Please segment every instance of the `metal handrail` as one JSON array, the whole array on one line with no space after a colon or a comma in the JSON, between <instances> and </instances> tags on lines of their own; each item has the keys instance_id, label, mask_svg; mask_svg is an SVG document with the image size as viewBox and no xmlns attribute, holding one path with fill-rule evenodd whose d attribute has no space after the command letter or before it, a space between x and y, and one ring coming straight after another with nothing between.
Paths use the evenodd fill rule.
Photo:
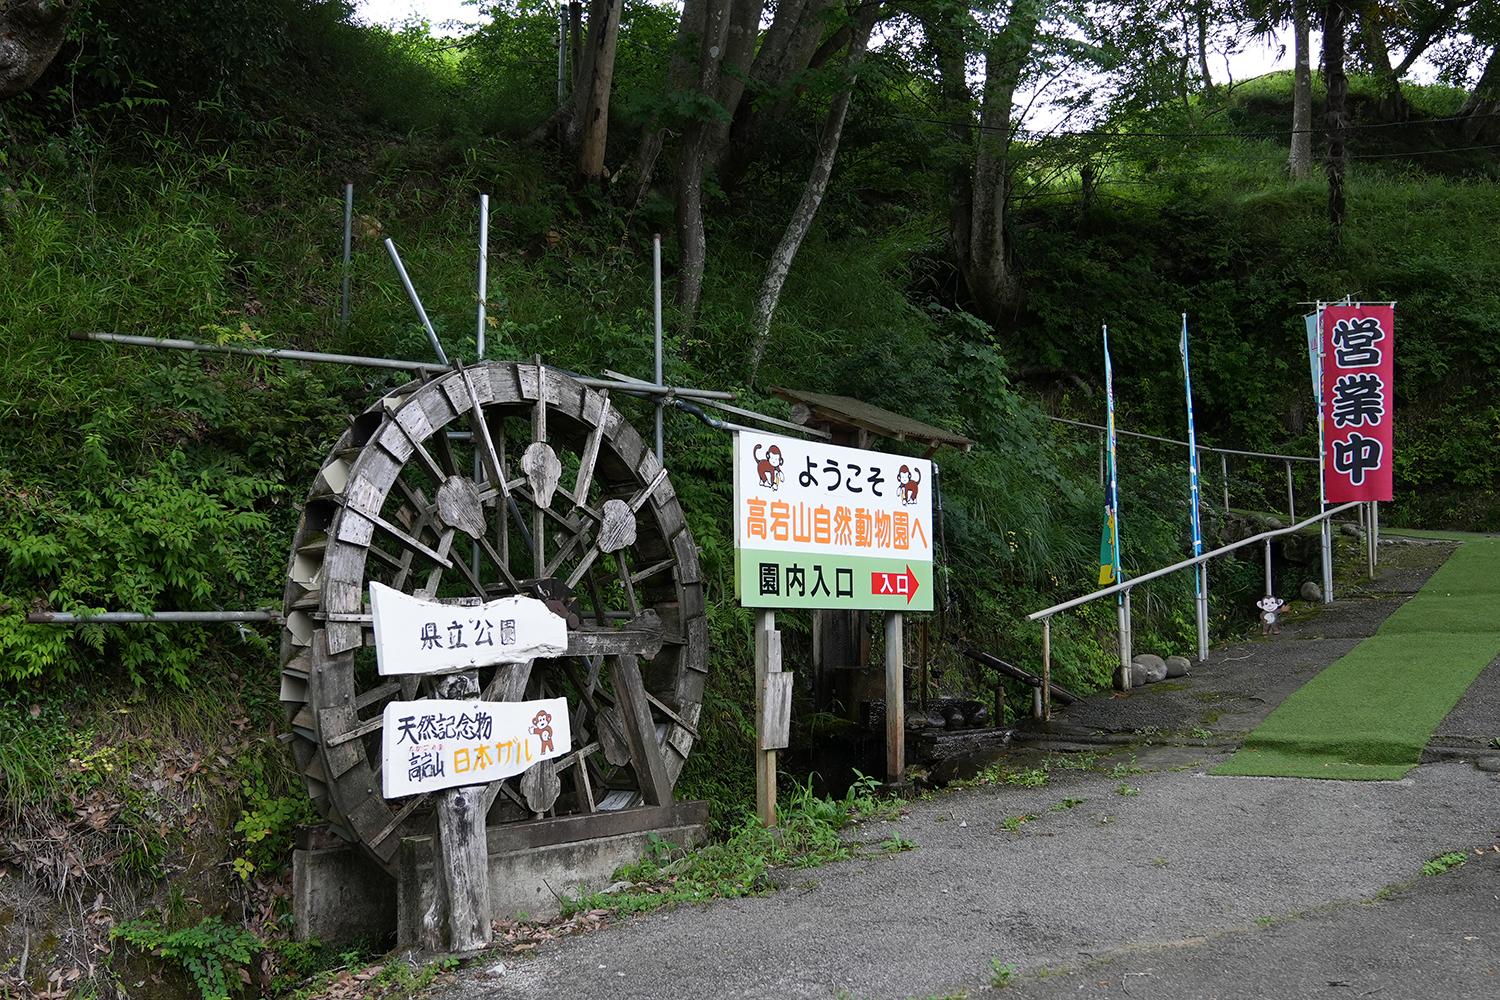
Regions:
<instances>
[{"instance_id":1,"label":"metal handrail","mask_svg":"<svg viewBox=\"0 0 1500 1000\"><path fill-rule=\"evenodd\" d=\"M1027 616L1026 621L1035 621L1129 589L1139 584L1146 583L1186 568L1206 562L1210 559L1247 546L1253 543L1294 532L1323 520L1333 515L1358 506L1365 501L1351 501L1291 526L1264 532L1148 573L1081 597L1074 599Z\"/></svg>"},{"instance_id":2,"label":"metal handrail","mask_svg":"<svg viewBox=\"0 0 1500 1000\"><path fill-rule=\"evenodd\" d=\"M1050 695L1050 623L1053 616L1106 597L1120 595L1119 620L1121 673L1119 686L1123 689L1130 687L1131 653L1130 595L1131 588L1189 568L1196 568L1200 575L1196 596L1203 614L1198 615L1198 647L1200 661L1208 659L1207 606L1208 596L1206 564L1211 559L1260 542L1265 545L1267 595L1271 594L1271 540L1321 522L1321 533L1325 603L1332 601L1332 541L1330 526L1332 516L1359 506L1365 501L1351 501L1329 509L1288 527L1269 530L1176 563L1028 615L1026 621L1041 621L1043 626L1042 647L1042 685L1036 689L1035 712L1044 719L1051 718ZM1373 538L1371 538L1372 570L1373 575Z\"/></svg>"}]
</instances>

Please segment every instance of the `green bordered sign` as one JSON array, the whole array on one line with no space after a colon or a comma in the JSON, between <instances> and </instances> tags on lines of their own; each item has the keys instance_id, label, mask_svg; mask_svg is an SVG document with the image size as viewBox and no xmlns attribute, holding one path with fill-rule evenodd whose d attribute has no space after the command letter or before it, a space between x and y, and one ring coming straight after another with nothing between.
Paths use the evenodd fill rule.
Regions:
<instances>
[{"instance_id":1,"label":"green bordered sign","mask_svg":"<svg viewBox=\"0 0 1500 1000\"><path fill-rule=\"evenodd\" d=\"M932 469L929 461L745 431L735 433L734 492L737 596L746 607L930 611L933 607L933 526L931 508Z\"/></svg>"}]
</instances>

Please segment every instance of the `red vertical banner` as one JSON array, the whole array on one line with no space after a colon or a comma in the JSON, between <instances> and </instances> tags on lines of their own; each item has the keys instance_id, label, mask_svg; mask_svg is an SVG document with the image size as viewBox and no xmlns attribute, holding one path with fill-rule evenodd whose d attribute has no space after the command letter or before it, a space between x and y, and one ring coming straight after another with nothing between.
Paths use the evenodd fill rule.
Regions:
<instances>
[{"instance_id":1,"label":"red vertical banner","mask_svg":"<svg viewBox=\"0 0 1500 1000\"><path fill-rule=\"evenodd\" d=\"M1327 305L1322 312L1322 379L1325 452L1323 460L1328 502L1335 503L1354 501L1388 501L1393 498L1394 314L1393 305Z\"/></svg>"}]
</instances>

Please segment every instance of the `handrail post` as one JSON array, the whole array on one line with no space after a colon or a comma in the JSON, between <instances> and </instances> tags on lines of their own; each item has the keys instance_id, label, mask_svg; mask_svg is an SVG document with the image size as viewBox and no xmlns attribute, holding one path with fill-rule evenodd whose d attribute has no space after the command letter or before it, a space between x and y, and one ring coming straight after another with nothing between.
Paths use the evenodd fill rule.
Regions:
<instances>
[{"instance_id":1,"label":"handrail post","mask_svg":"<svg viewBox=\"0 0 1500 1000\"><path fill-rule=\"evenodd\" d=\"M1043 619L1042 650L1042 684L1041 688L1042 708L1041 716L1044 721L1051 719L1051 704L1050 691L1051 681L1050 658L1050 617ZM996 725L1003 724L1003 720L998 720Z\"/></svg>"},{"instance_id":2,"label":"handrail post","mask_svg":"<svg viewBox=\"0 0 1500 1000\"><path fill-rule=\"evenodd\" d=\"M1296 521L1294 490L1293 481L1293 471L1291 462L1288 458L1285 463L1287 482L1287 491L1289 516L1291 523Z\"/></svg>"},{"instance_id":3,"label":"handrail post","mask_svg":"<svg viewBox=\"0 0 1500 1000\"><path fill-rule=\"evenodd\" d=\"M1333 603L1332 532L1331 519L1325 518L1321 523L1321 551L1324 604Z\"/></svg>"},{"instance_id":4,"label":"handrail post","mask_svg":"<svg viewBox=\"0 0 1500 1000\"><path fill-rule=\"evenodd\" d=\"M1374 548L1373 563L1377 568L1380 564L1378 547L1379 541L1379 519L1378 510L1379 500L1371 501L1371 509L1370 530L1372 541Z\"/></svg>"},{"instance_id":5,"label":"handrail post","mask_svg":"<svg viewBox=\"0 0 1500 1000\"><path fill-rule=\"evenodd\" d=\"M1117 606L1121 676L1117 684L1117 690L1128 691L1132 685L1131 672L1131 649L1130 590L1126 589L1121 593Z\"/></svg>"},{"instance_id":6,"label":"handrail post","mask_svg":"<svg viewBox=\"0 0 1500 1000\"><path fill-rule=\"evenodd\" d=\"M1227 465L1227 454L1221 451L1221 470L1223 482L1224 506L1224 510L1226 518L1229 512L1230 506L1230 495Z\"/></svg>"},{"instance_id":7,"label":"handrail post","mask_svg":"<svg viewBox=\"0 0 1500 1000\"><path fill-rule=\"evenodd\" d=\"M1207 661L1209 649L1208 569L1208 563L1205 561L1195 568L1195 572L1199 574L1199 585L1197 592L1198 658L1200 662Z\"/></svg>"},{"instance_id":8,"label":"handrail post","mask_svg":"<svg viewBox=\"0 0 1500 1000\"><path fill-rule=\"evenodd\" d=\"M1265 596L1272 596L1274 592L1273 587L1271 538L1265 538L1264 549L1265 591Z\"/></svg>"}]
</instances>

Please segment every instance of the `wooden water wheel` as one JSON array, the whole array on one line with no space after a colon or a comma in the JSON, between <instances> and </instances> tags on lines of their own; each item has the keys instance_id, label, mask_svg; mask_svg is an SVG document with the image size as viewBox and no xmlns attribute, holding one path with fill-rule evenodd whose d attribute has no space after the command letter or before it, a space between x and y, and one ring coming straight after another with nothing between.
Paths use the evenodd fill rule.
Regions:
<instances>
[{"instance_id":1,"label":"wooden water wheel","mask_svg":"<svg viewBox=\"0 0 1500 1000\"><path fill-rule=\"evenodd\" d=\"M394 873L401 838L429 832L433 804L425 794L387 802L381 795L381 717L386 702L427 696L417 677L381 677L376 670L367 587L372 580L430 600L468 606L515 593L541 598L569 622L568 656L480 669L480 696L491 701L565 696L570 706L574 752L489 787L487 825L548 822L544 818L670 805L672 789L694 742L707 666L707 625L697 552L666 471L606 396L538 363L484 363L415 381L390 392L349 423L311 488L292 546L285 596L281 697L292 723L295 757L317 809L335 829Z\"/></svg>"}]
</instances>

